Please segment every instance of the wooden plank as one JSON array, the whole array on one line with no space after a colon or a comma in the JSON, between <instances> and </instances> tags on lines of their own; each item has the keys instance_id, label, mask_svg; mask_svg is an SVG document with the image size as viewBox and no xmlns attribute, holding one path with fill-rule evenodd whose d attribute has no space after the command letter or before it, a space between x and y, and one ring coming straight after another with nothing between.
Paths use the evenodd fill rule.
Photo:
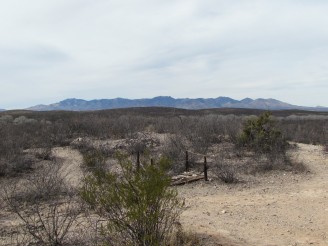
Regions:
<instances>
[{"instance_id":1,"label":"wooden plank","mask_svg":"<svg viewBox=\"0 0 328 246\"><path fill-rule=\"evenodd\" d=\"M203 175L200 176L189 176L183 177L177 180L172 180L171 186L174 186L181 185L197 181L205 178L204 177Z\"/></svg>"}]
</instances>

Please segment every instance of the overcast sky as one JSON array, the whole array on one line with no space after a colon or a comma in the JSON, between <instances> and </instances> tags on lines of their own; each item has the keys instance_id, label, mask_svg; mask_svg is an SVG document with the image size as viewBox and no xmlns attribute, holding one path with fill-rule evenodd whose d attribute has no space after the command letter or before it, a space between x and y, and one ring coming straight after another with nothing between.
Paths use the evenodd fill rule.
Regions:
<instances>
[{"instance_id":1,"label":"overcast sky","mask_svg":"<svg viewBox=\"0 0 328 246\"><path fill-rule=\"evenodd\" d=\"M306 106L328 105L328 0L322 0L66 0L0 0L0 108L12 109L52 103L68 98L94 99L123 97L128 98L148 98L162 95L185 98L228 96L238 100L246 97L257 98L273 98L294 104Z\"/></svg>"}]
</instances>

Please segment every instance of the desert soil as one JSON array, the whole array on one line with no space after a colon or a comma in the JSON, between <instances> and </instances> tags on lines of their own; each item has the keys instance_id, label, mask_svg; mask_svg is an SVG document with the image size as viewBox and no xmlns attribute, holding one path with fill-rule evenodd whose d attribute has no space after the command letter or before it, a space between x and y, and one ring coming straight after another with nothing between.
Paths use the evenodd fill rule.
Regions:
<instances>
[{"instance_id":1,"label":"desert soil","mask_svg":"<svg viewBox=\"0 0 328 246\"><path fill-rule=\"evenodd\" d=\"M185 229L202 235L203 245L233 245L237 246L244 245L292 245L296 246L311 245L328 245L328 155L323 153L322 146L299 144L294 154L295 159L304 163L309 171L305 173L277 172L258 174L249 180L230 185L223 184L216 181L202 181L178 187L179 195L185 199L186 208L181 217L181 223ZM82 160L81 153L68 147L54 149L55 155L64 161L63 170L74 185L78 185L81 175L80 164ZM5 236L18 221L14 216L4 209L0 210L0 246L4 242Z\"/></svg>"},{"instance_id":2,"label":"desert soil","mask_svg":"<svg viewBox=\"0 0 328 246\"><path fill-rule=\"evenodd\" d=\"M182 213L182 223L184 227L204 235L204 240L213 237L211 245L291 245L295 246L308 245L328 245L328 155L323 153L322 146L299 144L294 156L295 159L304 163L310 171L300 174L288 172L274 172L254 177L259 182L247 182L234 185L223 185L214 182L191 184L179 188L179 192L186 200L187 209Z\"/></svg>"}]
</instances>

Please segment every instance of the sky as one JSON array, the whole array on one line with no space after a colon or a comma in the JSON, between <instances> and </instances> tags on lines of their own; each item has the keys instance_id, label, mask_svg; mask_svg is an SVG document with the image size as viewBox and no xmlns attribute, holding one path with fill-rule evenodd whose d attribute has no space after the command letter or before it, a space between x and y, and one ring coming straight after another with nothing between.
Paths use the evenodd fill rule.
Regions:
<instances>
[{"instance_id":1,"label":"sky","mask_svg":"<svg viewBox=\"0 0 328 246\"><path fill-rule=\"evenodd\" d=\"M328 0L322 0L133 0L0 0L0 108L11 109L24 108L40 104L50 104L69 98L79 98L88 100L106 98L151 98L157 96L171 96L177 98L215 98L221 96L227 96L235 99L252 98L273 98L293 104L305 106L328 106Z\"/></svg>"}]
</instances>

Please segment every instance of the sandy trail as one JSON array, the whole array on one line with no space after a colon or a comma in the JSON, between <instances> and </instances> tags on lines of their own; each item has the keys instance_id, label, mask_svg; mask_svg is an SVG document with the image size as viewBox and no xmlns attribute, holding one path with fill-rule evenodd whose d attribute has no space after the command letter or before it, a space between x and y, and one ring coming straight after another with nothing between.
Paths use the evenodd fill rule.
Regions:
<instances>
[{"instance_id":1,"label":"sandy trail","mask_svg":"<svg viewBox=\"0 0 328 246\"><path fill-rule=\"evenodd\" d=\"M72 186L75 187L79 186L80 182L83 177L83 175L82 171L80 167L83 162L83 158L81 154L78 150L73 149L70 147L59 147L53 149L53 153L56 158L58 158L63 161L63 164L61 168L61 173Z\"/></svg>"},{"instance_id":2,"label":"sandy trail","mask_svg":"<svg viewBox=\"0 0 328 246\"><path fill-rule=\"evenodd\" d=\"M182 222L185 227L200 233L224 237L235 245L328 245L328 157L323 152L321 146L298 144L298 149L295 154L295 158L304 162L312 174L302 175L297 175L290 173L273 174L269 177L264 177L260 183L250 187L246 185L226 186L217 186L213 183L190 185L179 188L180 194L186 198L187 209L182 216Z\"/></svg>"}]
</instances>

